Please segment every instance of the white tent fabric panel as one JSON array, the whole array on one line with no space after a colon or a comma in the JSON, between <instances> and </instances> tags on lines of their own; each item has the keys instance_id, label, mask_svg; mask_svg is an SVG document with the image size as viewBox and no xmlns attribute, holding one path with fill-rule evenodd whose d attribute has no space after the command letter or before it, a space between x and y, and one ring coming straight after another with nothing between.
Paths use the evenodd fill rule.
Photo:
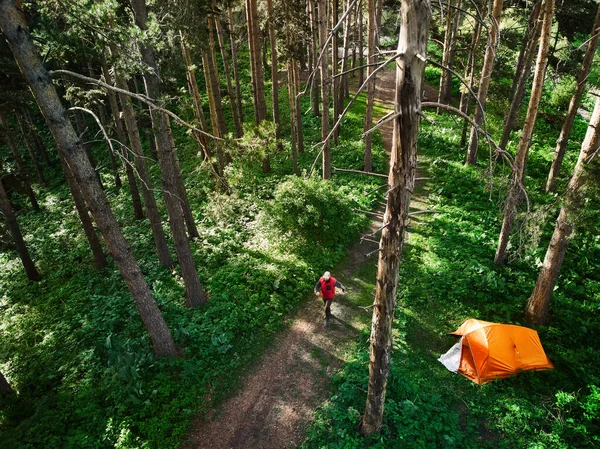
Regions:
<instances>
[{"instance_id":1,"label":"white tent fabric panel","mask_svg":"<svg viewBox=\"0 0 600 449\"><path fill-rule=\"evenodd\" d=\"M438 359L449 371L457 373L458 371L461 358L462 342L462 337L458 342L449 349L445 354L441 355Z\"/></svg>"}]
</instances>

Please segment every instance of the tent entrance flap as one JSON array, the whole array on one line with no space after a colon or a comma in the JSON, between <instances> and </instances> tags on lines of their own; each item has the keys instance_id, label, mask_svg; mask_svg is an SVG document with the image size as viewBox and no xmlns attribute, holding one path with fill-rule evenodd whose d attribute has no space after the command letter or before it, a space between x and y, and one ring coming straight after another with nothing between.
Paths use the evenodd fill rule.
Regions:
<instances>
[{"instance_id":1,"label":"tent entrance flap","mask_svg":"<svg viewBox=\"0 0 600 449\"><path fill-rule=\"evenodd\" d=\"M444 354L437 359L450 371L457 373L459 368L461 358L462 338L461 340L454 345Z\"/></svg>"}]
</instances>

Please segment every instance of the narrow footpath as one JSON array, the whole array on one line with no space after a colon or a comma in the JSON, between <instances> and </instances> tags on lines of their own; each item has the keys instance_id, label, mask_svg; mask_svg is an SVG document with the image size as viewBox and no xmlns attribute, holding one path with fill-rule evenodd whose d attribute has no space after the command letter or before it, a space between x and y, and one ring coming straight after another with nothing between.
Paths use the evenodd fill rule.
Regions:
<instances>
[{"instance_id":1,"label":"narrow footpath","mask_svg":"<svg viewBox=\"0 0 600 449\"><path fill-rule=\"evenodd\" d=\"M338 294L332 306L333 317L328 326L324 326L322 300L314 296L306 300L287 330L280 333L272 347L267 351L240 383L241 388L236 395L227 400L207 417L199 418L193 423L187 439L181 447L188 449L265 449L298 447L305 438L306 427L312 419L315 408L327 400L331 392L331 376L345 361L349 345L356 340L362 330L370 327L371 311L367 302L373 298L377 259L378 237L371 237L381 226L381 219L377 217L363 236L349 251L347 258L337 267L331 270L333 275L348 288L347 294ZM395 73L385 72L377 81L376 101L390 108L394 97ZM425 189L417 190L411 206L412 210L424 209L427 203ZM391 149L392 127L390 123L381 129L387 153Z\"/></svg>"}]
</instances>

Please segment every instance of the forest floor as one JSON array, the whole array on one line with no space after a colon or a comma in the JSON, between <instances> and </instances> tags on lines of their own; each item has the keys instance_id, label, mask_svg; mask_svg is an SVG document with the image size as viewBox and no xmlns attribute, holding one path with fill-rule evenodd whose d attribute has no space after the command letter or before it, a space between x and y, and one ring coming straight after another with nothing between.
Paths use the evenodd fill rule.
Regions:
<instances>
[{"instance_id":1,"label":"forest floor","mask_svg":"<svg viewBox=\"0 0 600 449\"><path fill-rule=\"evenodd\" d=\"M190 432L182 447L186 449L197 448L228 449L235 448L287 448L299 446L304 439L307 426L312 419L315 408L325 402L331 395L331 376L346 360L349 347L370 324L372 312L363 298L372 301L377 260L378 237L370 237L382 226L380 214L350 250L343 262L331 270L333 275L346 286L347 292L336 296L332 306L333 317L328 326L324 326L324 310L322 300L310 292L286 330L277 335L275 342L256 363L240 384L240 390L207 415L192 423ZM393 106L395 79L395 73L390 70L377 79L376 100L390 110ZM427 204L426 186L417 186L411 205L413 211L425 209ZM392 143L392 126L390 122L380 129L388 154ZM438 95L428 85L424 96L431 102ZM378 212L383 213L383 203Z\"/></svg>"}]
</instances>

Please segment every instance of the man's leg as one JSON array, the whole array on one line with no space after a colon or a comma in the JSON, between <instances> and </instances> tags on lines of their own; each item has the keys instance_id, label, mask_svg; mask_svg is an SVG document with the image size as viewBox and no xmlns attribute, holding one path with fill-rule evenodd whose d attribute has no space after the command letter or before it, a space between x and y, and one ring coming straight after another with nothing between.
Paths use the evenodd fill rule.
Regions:
<instances>
[{"instance_id":1,"label":"man's leg","mask_svg":"<svg viewBox=\"0 0 600 449\"><path fill-rule=\"evenodd\" d=\"M331 309L330 309L333 299L328 299L326 300L325 301L325 323L327 326L330 316L331 318Z\"/></svg>"}]
</instances>

